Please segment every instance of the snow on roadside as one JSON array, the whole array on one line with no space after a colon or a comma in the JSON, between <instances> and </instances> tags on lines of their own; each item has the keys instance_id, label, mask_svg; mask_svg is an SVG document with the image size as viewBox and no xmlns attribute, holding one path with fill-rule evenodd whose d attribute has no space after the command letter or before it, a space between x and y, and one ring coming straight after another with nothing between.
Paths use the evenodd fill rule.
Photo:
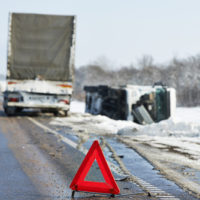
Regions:
<instances>
[{"instance_id":1,"label":"snow on roadside","mask_svg":"<svg viewBox=\"0 0 200 200\"><path fill-rule=\"evenodd\" d=\"M154 137L152 136L159 137L181 137L181 138L185 137L196 138L200 138L200 107L194 108L177 108L176 112L174 117L167 120L161 121L161 122L143 126L130 121L116 120L111 119L105 116L98 115L94 116L84 112L85 108L85 103L77 101L72 101L71 106L71 116L68 118L55 118L50 124L66 126L72 125L87 128L87 133L93 133L99 129L103 130L98 133L99 134L104 131L110 134L117 134L126 136L129 135L140 136L144 137L144 135Z\"/></svg>"},{"instance_id":2,"label":"snow on roadside","mask_svg":"<svg viewBox=\"0 0 200 200\"><path fill-rule=\"evenodd\" d=\"M80 113L84 113L85 111L85 103L80 101L72 101L70 105L70 111L73 112L78 113L76 112Z\"/></svg>"},{"instance_id":3,"label":"snow on roadside","mask_svg":"<svg viewBox=\"0 0 200 200\"><path fill-rule=\"evenodd\" d=\"M117 134L119 130L123 129L134 130L141 125L138 125L134 123L129 121L113 120L105 116L98 115L94 116L90 114L86 113L74 113L72 112L70 117L66 118L55 118L49 123L52 125L62 126L66 126L71 127L76 134L82 133L83 134L102 135L104 135Z\"/></svg>"},{"instance_id":4,"label":"snow on roadside","mask_svg":"<svg viewBox=\"0 0 200 200\"><path fill-rule=\"evenodd\" d=\"M158 123L154 123L149 125L141 126L137 133L138 135L159 136L164 136L168 137L172 136L179 137L200 137L200 108L198 107L196 108L177 108L176 111L175 115L171 118L167 120L164 120ZM125 130L121 129L119 133L125 135L129 134L133 132L130 130Z\"/></svg>"},{"instance_id":5,"label":"snow on roadside","mask_svg":"<svg viewBox=\"0 0 200 200\"><path fill-rule=\"evenodd\" d=\"M200 197L200 176L199 178L200 165L200 108L177 108L175 114L173 118L149 125L143 126L141 127L135 132L128 130L121 129L119 139L130 147L136 150L147 159L156 167L167 177L175 182L182 187L194 192Z\"/></svg>"},{"instance_id":6,"label":"snow on roadside","mask_svg":"<svg viewBox=\"0 0 200 200\"><path fill-rule=\"evenodd\" d=\"M173 118L149 125L141 126L134 132L130 130L126 129L121 129L118 133L124 141L131 143L131 141L147 145L152 148L157 149L158 155L160 151L168 152L162 156L162 161L167 160L173 163L181 164L193 168L200 170L200 120L199 122L200 116L200 108L198 107L196 108L177 108L175 114ZM185 159L178 159L178 157L174 157L174 154L184 155ZM153 155L152 153L152 157L156 157ZM151 160L156 158L150 158Z\"/></svg>"},{"instance_id":7,"label":"snow on roadside","mask_svg":"<svg viewBox=\"0 0 200 200\"><path fill-rule=\"evenodd\" d=\"M0 80L0 91L4 91L5 90L6 82L2 80Z\"/></svg>"},{"instance_id":8,"label":"snow on roadside","mask_svg":"<svg viewBox=\"0 0 200 200\"><path fill-rule=\"evenodd\" d=\"M85 104L83 102L73 101L72 100L71 106L71 110L70 108L71 113L70 117L64 118L61 117L55 118L50 122L51 125L66 126L70 126L74 132L78 135L81 133L81 134L104 135L117 134L119 130L129 128L127 129L132 130L137 129L140 125L134 123L129 121L115 120L109 118L105 116L97 115L95 116L88 113L84 113L85 108Z\"/></svg>"}]
</instances>

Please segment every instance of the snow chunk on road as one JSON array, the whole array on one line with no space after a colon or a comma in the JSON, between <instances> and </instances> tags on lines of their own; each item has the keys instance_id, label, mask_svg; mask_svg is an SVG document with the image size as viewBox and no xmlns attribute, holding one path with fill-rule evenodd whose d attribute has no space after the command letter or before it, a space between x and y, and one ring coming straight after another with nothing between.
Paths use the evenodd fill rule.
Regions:
<instances>
[{"instance_id":1,"label":"snow chunk on road","mask_svg":"<svg viewBox=\"0 0 200 200\"><path fill-rule=\"evenodd\" d=\"M70 117L62 118L64 117L58 117L53 119L50 123L51 125L64 126L71 127L74 132L74 134L80 134L80 133L96 135L104 135L117 134L121 129L125 130L127 129L133 131L137 130L137 129L141 126L137 124L130 121L114 120L109 118L105 116L97 115L95 116L88 113L83 113L71 112L71 113ZM73 108L72 107L71 111L76 111L78 108L78 106ZM76 106L77 102L76 103L72 106Z\"/></svg>"}]
</instances>

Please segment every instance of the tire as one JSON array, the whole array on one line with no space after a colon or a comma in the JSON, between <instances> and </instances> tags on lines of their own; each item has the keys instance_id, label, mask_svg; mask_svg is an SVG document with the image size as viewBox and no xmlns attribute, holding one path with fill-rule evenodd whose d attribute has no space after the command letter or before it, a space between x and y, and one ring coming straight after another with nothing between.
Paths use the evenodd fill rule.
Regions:
<instances>
[{"instance_id":1,"label":"tire","mask_svg":"<svg viewBox=\"0 0 200 200\"><path fill-rule=\"evenodd\" d=\"M56 110L54 111L53 112L54 116L59 117L68 117L70 114L69 110Z\"/></svg>"},{"instance_id":2,"label":"tire","mask_svg":"<svg viewBox=\"0 0 200 200\"><path fill-rule=\"evenodd\" d=\"M4 112L5 112L7 116L14 116L16 113L16 108L14 107L4 107Z\"/></svg>"},{"instance_id":3,"label":"tire","mask_svg":"<svg viewBox=\"0 0 200 200\"><path fill-rule=\"evenodd\" d=\"M16 112L21 112L23 109L24 108L18 107L16 108Z\"/></svg>"}]
</instances>

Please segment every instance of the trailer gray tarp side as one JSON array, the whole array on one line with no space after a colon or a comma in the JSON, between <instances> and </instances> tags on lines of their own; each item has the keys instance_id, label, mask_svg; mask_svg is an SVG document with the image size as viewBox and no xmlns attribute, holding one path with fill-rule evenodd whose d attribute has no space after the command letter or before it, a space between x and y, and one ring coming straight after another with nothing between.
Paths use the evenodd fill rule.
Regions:
<instances>
[{"instance_id":1,"label":"trailer gray tarp side","mask_svg":"<svg viewBox=\"0 0 200 200\"><path fill-rule=\"evenodd\" d=\"M59 81L72 81L72 78L74 65L72 55L73 57L74 42L75 20L75 16L65 16L49 15L13 13L11 14L10 35L8 53L8 78L13 79L21 80L26 79L34 79L39 76L46 80Z\"/></svg>"}]
</instances>

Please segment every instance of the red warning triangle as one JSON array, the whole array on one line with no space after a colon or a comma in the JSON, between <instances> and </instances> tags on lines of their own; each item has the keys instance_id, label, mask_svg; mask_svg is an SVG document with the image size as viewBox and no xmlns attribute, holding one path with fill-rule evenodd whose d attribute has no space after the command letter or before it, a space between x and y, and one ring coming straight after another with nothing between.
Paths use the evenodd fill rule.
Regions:
<instances>
[{"instance_id":1,"label":"red warning triangle","mask_svg":"<svg viewBox=\"0 0 200 200\"><path fill-rule=\"evenodd\" d=\"M80 191L93 192L102 193L117 194L121 193L116 183L109 167L104 156L100 146L97 140L95 141L94 141L78 170L71 184L70 183L70 188L75 191ZM86 177L95 159L96 159L102 174L105 180L105 182L101 182L85 181L85 177Z\"/></svg>"}]
</instances>

